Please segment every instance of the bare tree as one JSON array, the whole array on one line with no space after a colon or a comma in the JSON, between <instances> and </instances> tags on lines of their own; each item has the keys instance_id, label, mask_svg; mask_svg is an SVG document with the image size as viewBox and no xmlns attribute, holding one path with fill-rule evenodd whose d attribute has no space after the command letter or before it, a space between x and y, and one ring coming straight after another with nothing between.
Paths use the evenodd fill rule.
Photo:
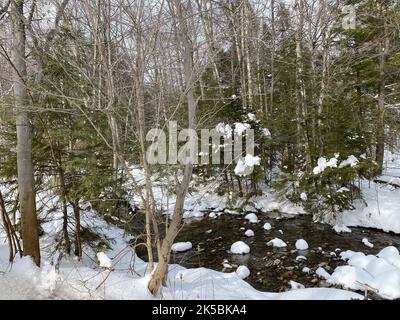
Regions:
<instances>
[{"instance_id":1,"label":"bare tree","mask_svg":"<svg viewBox=\"0 0 400 320\"><path fill-rule=\"evenodd\" d=\"M174 0L171 4L172 12L177 17L178 25L177 35L183 59L184 75L186 86L186 94L188 113L188 128L193 130L196 129L196 117L197 101L194 96L194 82L195 78L193 60L193 43L190 36L188 24L191 11L191 6L190 2L182 3L178 0ZM165 238L163 240L158 264L156 269L149 284L149 290L154 294L158 291L168 272L168 266L170 255L172 245L181 228L183 219L183 210L184 202L189 185L192 178L193 164L190 159L184 168L184 174L177 192L177 197L174 209L172 220L166 232Z\"/></svg>"}]
</instances>

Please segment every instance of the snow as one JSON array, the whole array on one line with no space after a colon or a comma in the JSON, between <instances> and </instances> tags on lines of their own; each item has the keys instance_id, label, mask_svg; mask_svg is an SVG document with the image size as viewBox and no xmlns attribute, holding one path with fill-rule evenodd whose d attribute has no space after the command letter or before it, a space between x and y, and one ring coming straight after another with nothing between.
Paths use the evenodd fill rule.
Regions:
<instances>
[{"instance_id":1,"label":"snow","mask_svg":"<svg viewBox=\"0 0 400 320\"><path fill-rule=\"evenodd\" d=\"M244 279L248 277L249 275L250 277L250 271L247 266L242 265L237 268L236 273L240 279Z\"/></svg>"},{"instance_id":2,"label":"snow","mask_svg":"<svg viewBox=\"0 0 400 320\"><path fill-rule=\"evenodd\" d=\"M247 244L242 241L239 241L232 244L230 250L232 254L247 254L250 252L250 248Z\"/></svg>"},{"instance_id":3,"label":"snow","mask_svg":"<svg viewBox=\"0 0 400 320\"><path fill-rule=\"evenodd\" d=\"M295 245L296 249L301 251L302 250L307 250L309 247L307 242L303 239L300 239L296 241Z\"/></svg>"},{"instance_id":4,"label":"snow","mask_svg":"<svg viewBox=\"0 0 400 320\"><path fill-rule=\"evenodd\" d=\"M176 252L184 252L189 250L192 249L192 243L190 242L177 242L179 243L174 243L171 248L171 251Z\"/></svg>"},{"instance_id":5,"label":"snow","mask_svg":"<svg viewBox=\"0 0 400 320\"><path fill-rule=\"evenodd\" d=\"M400 264L398 264L399 251L396 247L392 246L388 246L388 247L382 249L377 255L377 257L385 259L391 263L395 265L400 268Z\"/></svg>"},{"instance_id":6,"label":"snow","mask_svg":"<svg viewBox=\"0 0 400 320\"><path fill-rule=\"evenodd\" d=\"M223 262L223 267L227 269L232 269L233 268L231 264L230 264L228 260L225 259Z\"/></svg>"},{"instance_id":7,"label":"snow","mask_svg":"<svg viewBox=\"0 0 400 320\"><path fill-rule=\"evenodd\" d=\"M366 246L370 248L373 248L374 246L367 238L363 238L362 241L362 243Z\"/></svg>"},{"instance_id":8,"label":"snow","mask_svg":"<svg viewBox=\"0 0 400 320\"><path fill-rule=\"evenodd\" d=\"M81 262L65 256L57 270L49 258L53 247L48 246L54 239L56 232L60 230L62 216L56 213L57 219L43 224L46 234L41 238L42 248L42 268L37 268L29 257L25 257L21 259L17 258L11 268L8 262L8 254L7 247L0 243L0 270L5 272L0 272L0 299L56 299L79 300L89 299L126 300L151 300L155 299L172 300L245 300L250 299L273 300L338 300L363 299L361 295L351 292L337 289L317 288L302 289L280 293L262 292L255 289L248 283L241 279L246 269L238 268L239 272L229 273L224 273L204 268L187 269L175 264L170 264L167 282L168 286L164 288L162 293L155 296L151 295L147 289L151 276L147 263L141 260L126 244L129 239L123 230L102 220L97 214L89 212L83 212L82 220L83 226L95 228L105 237L111 241L112 249L102 253L113 262L112 270L101 268L93 259L98 254L84 247L85 254Z\"/></svg>"},{"instance_id":9,"label":"snow","mask_svg":"<svg viewBox=\"0 0 400 320\"><path fill-rule=\"evenodd\" d=\"M330 216L332 217L326 216L325 222L330 223L334 223L350 227L361 227L381 229L386 232L393 231L391 232L400 233L400 188L395 189L395 188L389 185L384 185L362 180L361 185L364 200L357 200L354 202L355 210L344 210L346 211L336 213L336 217Z\"/></svg>"},{"instance_id":10,"label":"snow","mask_svg":"<svg viewBox=\"0 0 400 320\"><path fill-rule=\"evenodd\" d=\"M250 130L251 128L250 124L246 123L243 123L237 122L233 125L235 126L234 133L235 131L235 135L240 136L247 130Z\"/></svg>"},{"instance_id":11,"label":"snow","mask_svg":"<svg viewBox=\"0 0 400 320\"><path fill-rule=\"evenodd\" d=\"M296 261L305 261L308 259L304 256L300 255L296 257Z\"/></svg>"},{"instance_id":12,"label":"snow","mask_svg":"<svg viewBox=\"0 0 400 320\"><path fill-rule=\"evenodd\" d=\"M274 247L283 248L281 247L286 247L287 245L284 241L278 238L275 238L271 240L266 244L268 245L272 245Z\"/></svg>"},{"instance_id":13,"label":"snow","mask_svg":"<svg viewBox=\"0 0 400 320\"><path fill-rule=\"evenodd\" d=\"M243 159L239 159L236 166L234 170L235 174L242 177L250 175L253 171L254 170L254 166L259 166L260 164L261 158L257 156L254 156L250 154L247 154Z\"/></svg>"},{"instance_id":14,"label":"snow","mask_svg":"<svg viewBox=\"0 0 400 320\"><path fill-rule=\"evenodd\" d=\"M155 299L172 300L246 300L250 299L269 300L297 300L302 299L319 300L323 299L338 300L362 299L362 296L352 292L342 290L321 288L303 289L290 292L278 293L261 292L256 290L249 284L240 278L237 273L224 273L204 268L186 269L177 265L171 265L167 282L168 286L163 289L163 295L152 296L147 288L151 276L148 272L148 265L136 256L134 260L136 274L126 270L126 266L121 265L113 272L91 269L80 264L62 265L57 273L54 266L45 263L41 269L35 267L30 258L25 257L16 261L13 266L12 271L0 276L0 299L63 299L76 300L91 299L124 300L151 300ZM128 265L131 257L127 257L123 262ZM5 255L1 254L1 262ZM3 246L0 251L4 253Z\"/></svg>"},{"instance_id":15,"label":"snow","mask_svg":"<svg viewBox=\"0 0 400 320\"><path fill-rule=\"evenodd\" d=\"M339 168L343 168L348 166L353 167L357 165L359 161L358 160L354 155L350 155L348 158L340 163Z\"/></svg>"},{"instance_id":16,"label":"snow","mask_svg":"<svg viewBox=\"0 0 400 320\"><path fill-rule=\"evenodd\" d=\"M218 133L222 134L224 138L229 138L232 134L232 129L230 125L228 124L223 123L219 123L215 128L215 129Z\"/></svg>"},{"instance_id":17,"label":"snow","mask_svg":"<svg viewBox=\"0 0 400 320\"><path fill-rule=\"evenodd\" d=\"M336 157L332 158L328 161L324 157L320 157L318 160L317 164L319 164L313 169L313 173L316 175L317 175L323 172L327 168L336 168L337 166L337 159Z\"/></svg>"},{"instance_id":18,"label":"snow","mask_svg":"<svg viewBox=\"0 0 400 320\"><path fill-rule=\"evenodd\" d=\"M333 228L334 231L338 233L350 233L352 232L351 229L343 225L335 225Z\"/></svg>"},{"instance_id":19,"label":"snow","mask_svg":"<svg viewBox=\"0 0 400 320\"><path fill-rule=\"evenodd\" d=\"M264 136L264 137L269 138L273 137L272 136L272 135L269 129L265 128L262 128L262 132Z\"/></svg>"},{"instance_id":20,"label":"snow","mask_svg":"<svg viewBox=\"0 0 400 320\"><path fill-rule=\"evenodd\" d=\"M299 283L292 280L290 280L289 283L291 287L291 290L294 290L305 289L305 286Z\"/></svg>"},{"instance_id":21,"label":"snow","mask_svg":"<svg viewBox=\"0 0 400 320\"><path fill-rule=\"evenodd\" d=\"M257 216L256 214L252 213L248 214L245 217L245 219L249 221L251 223L259 223L260 221Z\"/></svg>"},{"instance_id":22,"label":"snow","mask_svg":"<svg viewBox=\"0 0 400 320\"><path fill-rule=\"evenodd\" d=\"M237 272L224 273L204 268L187 269L171 263L167 281L168 287L163 289L162 295L151 296L147 288L151 275L147 264L138 257L126 244L129 238L124 231L106 222L97 213L85 211L82 215L82 226L94 229L105 239L109 239L112 249L105 252L100 252L99 264L95 261L99 253L91 251L90 248L84 248L85 254L81 261L65 256L57 270L53 262L58 258L50 256L54 246L54 238L61 229L62 212L52 212L53 221L42 223L45 234L41 239L42 257L42 268L37 268L29 258L17 259L11 268L7 262L7 247L0 243L0 299L128 299L222 299L226 300L249 299L274 299L278 300L309 299L317 300L326 299L362 299L362 295L338 289L316 288L302 289L281 293L259 292L241 278ZM202 216L200 210L212 208L217 215L225 208L228 201L228 195L218 196L210 186L210 182L189 195L185 202L186 216L195 215ZM302 211L288 202L279 201L273 194L264 193L261 197L251 199L257 208L256 204L265 209L270 205L281 208L286 206L296 212ZM161 186L155 184L154 191L156 202L161 204L166 213L171 213L175 200L174 196L166 195ZM39 193L40 206L51 208L58 202ZM397 259L392 248L380 253L396 263ZM140 184L145 182L141 170L136 170L135 176ZM135 195L131 204L141 204ZM241 248L247 247L250 253L250 247L241 241ZM112 260L112 271L110 266ZM227 261L226 266L230 265Z\"/></svg>"},{"instance_id":23,"label":"snow","mask_svg":"<svg viewBox=\"0 0 400 320\"><path fill-rule=\"evenodd\" d=\"M253 230L249 229L247 231L246 229L245 235L248 237L254 237L254 235L255 235Z\"/></svg>"},{"instance_id":24,"label":"snow","mask_svg":"<svg viewBox=\"0 0 400 320\"><path fill-rule=\"evenodd\" d=\"M269 230L273 229L272 228L271 224L267 222L267 223L264 224L263 229L268 231Z\"/></svg>"},{"instance_id":25,"label":"snow","mask_svg":"<svg viewBox=\"0 0 400 320\"><path fill-rule=\"evenodd\" d=\"M307 214L302 206L295 204L290 201L286 199L282 199L278 194L271 189L265 189L266 197L265 195L261 196L254 197L250 200L253 202L256 209L264 213L273 212L271 211L283 212L289 215L294 215Z\"/></svg>"},{"instance_id":26,"label":"snow","mask_svg":"<svg viewBox=\"0 0 400 320\"><path fill-rule=\"evenodd\" d=\"M331 276L323 267L319 267L316 271L316 274L321 278L328 280L332 277Z\"/></svg>"},{"instance_id":27,"label":"snow","mask_svg":"<svg viewBox=\"0 0 400 320\"><path fill-rule=\"evenodd\" d=\"M302 269L303 274L304 273L310 273L311 270L309 269L311 268L305 267Z\"/></svg>"},{"instance_id":28,"label":"snow","mask_svg":"<svg viewBox=\"0 0 400 320\"><path fill-rule=\"evenodd\" d=\"M301 200L303 201L307 201L308 198L306 193L304 192L303 191L300 195Z\"/></svg>"},{"instance_id":29,"label":"snow","mask_svg":"<svg viewBox=\"0 0 400 320\"><path fill-rule=\"evenodd\" d=\"M100 267L109 268L113 267L112 266L112 262L110 258L103 252L99 252L98 254L97 252L97 259L98 257Z\"/></svg>"},{"instance_id":30,"label":"snow","mask_svg":"<svg viewBox=\"0 0 400 320\"><path fill-rule=\"evenodd\" d=\"M372 290L382 297L388 299L396 299L400 298L400 260L399 251L394 246L390 246L383 249L376 255L366 255L361 252L346 251L341 253L341 258L347 261L348 265L337 267L328 282L334 284L341 285L346 288L357 290Z\"/></svg>"}]
</instances>

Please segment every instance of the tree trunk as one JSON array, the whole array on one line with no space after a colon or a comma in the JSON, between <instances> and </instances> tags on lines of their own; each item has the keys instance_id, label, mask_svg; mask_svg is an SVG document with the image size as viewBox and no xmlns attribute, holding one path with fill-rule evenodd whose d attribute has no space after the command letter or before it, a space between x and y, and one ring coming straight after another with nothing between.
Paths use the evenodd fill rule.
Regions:
<instances>
[{"instance_id":1,"label":"tree trunk","mask_svg":"<svg viewBox=\"0 0 400 320\"><path fill-rule=\"evenodd\" d=\"M75 246L74 250L75 256L77 256L80 260L82 256L82 247L80 234L81 230L80 217L80 212L79 201L77 201L72 203L75 221L75 242L74 246Z\"/></svg>"},{"instance_id":2,"label":"tree trunk","mask_svg":"<svg viewBox=\"0 0 400 320\"><path fill-rule=\"evenodd\" d=\"M13 35L12 58L14 67L13 74L15 106L17 114L16 119L17 143L17 162L18 180L20 203L20 208L22 227L23 253L26 256L31 256L36 264L40 267L40 258L39 235L38 224L36 210L34 171L32 157L32 149L33 129L28 111L28 94L25 82L27 78L27 70L25 58L25 45L26 40L23 10L24 0L16 0L12 1L11 12L13 23Z\"/></svg>"},{"instance_id":3,"label":"tree trunk","mask_svg":"<svg viewBox=\"0 0 400 320\"><path fill-rule=\"evenodd\" d=\"M172 220L162 244L158 265L149 284L149 289L152 294L156 294L162 283L166 284L171 247L182 226L184 201L187 193L192 176L193 168L193 164L190 160L185 166L184 175L178 191ZM193 46L189 35L187 21L187 13L184 18L182 11L184 5L177 0L174 1L177 12L179 23L178 37L182 46L183 52L184 75L186 84L186 95L188 106L188 117L189 129L196 129L196 116L197 102L194 97L194 90L193 86L194 82L193 65ZM191 10L185 10L186 13Z\"/></svg>"},{"instance_id":4,"label":"tree trunk","mask_svg":"<svg viewBox=\"0 0 400 320\"><path fill-rule=\"evenodd\" d=\"M379 85L378 108L378 119L377 130L376 153L376 160L378 167L376 174L378 175L382 174L384 162L385 144L385 125L384 121L385 115L385 84L386 86L385 77L385 67L389 52L389 47L390 43L389 38L386 34L387 34L386 25L385 27L383 39L382 39L379 44L380 57L379 62L379 66L380 80Z\"/></svg>"}]
</instances>

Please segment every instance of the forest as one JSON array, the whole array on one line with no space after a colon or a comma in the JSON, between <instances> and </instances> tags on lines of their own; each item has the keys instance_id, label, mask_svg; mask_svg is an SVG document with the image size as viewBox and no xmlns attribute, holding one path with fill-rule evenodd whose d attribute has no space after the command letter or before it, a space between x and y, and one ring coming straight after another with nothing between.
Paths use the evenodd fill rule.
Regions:
<instances>
[{"instance_id":1,"label":"forest","mask_svg":"<svg viewBox=\"0 0 400 320\"><path fill-rule=\"evenodd\" d=\"M329 300L400 299L400 1L391 0L0 0L0 300L99 300Z\"/></svg>"}]
</instances>

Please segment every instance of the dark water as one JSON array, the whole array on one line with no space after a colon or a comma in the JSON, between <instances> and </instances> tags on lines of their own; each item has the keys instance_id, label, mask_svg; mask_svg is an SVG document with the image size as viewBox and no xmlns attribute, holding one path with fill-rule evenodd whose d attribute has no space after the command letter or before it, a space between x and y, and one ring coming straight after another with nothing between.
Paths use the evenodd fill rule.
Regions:
<instances>
[{"instance_id":1,"label":"dark water","mask_svg":"<svg viewBox=\"0 0 400 320\"><path fill-rule=\"evenodd\" d=\"M310 216L298 216L294 218L284 218L277 220L267 215L257 215L261 222L257 224L250 224L241 216L234 216L225 214L216 219L206 219L199 221L187 222L175 242L186 241L192 241L193 249L187 252L172 255L172 262L191 268L198 267L204 267L225 272L231 272L235 270L237 265L247 265L252 273L246 280L258 290L278 292L288 290L290 279L309 287L315 287L328 286L325 282L317 277L314 272L320 265L331 274L338 265L346 264L339 258L340 251L350 250L363 252L367 254L376 254L385 246L393 245L400 249L400 235L386 233L376 230L357 228L352 228L352 233L336 233L331 226L313 222ZM250 255L233 255L229 253L230 245L237 241L243 241L251 247ZM285 248L273 248L265 244L277 236L289 245ZM295 248L296 239L305 239L309 245L309 250L298 252ZM361 243L364 237L374 244L374 248L370 248ZM247 238L243 233L248 229L253 229L255 237ZM234 269L225 269L222 264L226 258ZM270 231L263 230L264 222L268 222L273 226ZM298 254L306 257L307 261L295 261ZM311 269L309 274L302 272L303 266ZM330 252L336 252L338 256L332 256Z\"/></svg>"}]
</instances>

